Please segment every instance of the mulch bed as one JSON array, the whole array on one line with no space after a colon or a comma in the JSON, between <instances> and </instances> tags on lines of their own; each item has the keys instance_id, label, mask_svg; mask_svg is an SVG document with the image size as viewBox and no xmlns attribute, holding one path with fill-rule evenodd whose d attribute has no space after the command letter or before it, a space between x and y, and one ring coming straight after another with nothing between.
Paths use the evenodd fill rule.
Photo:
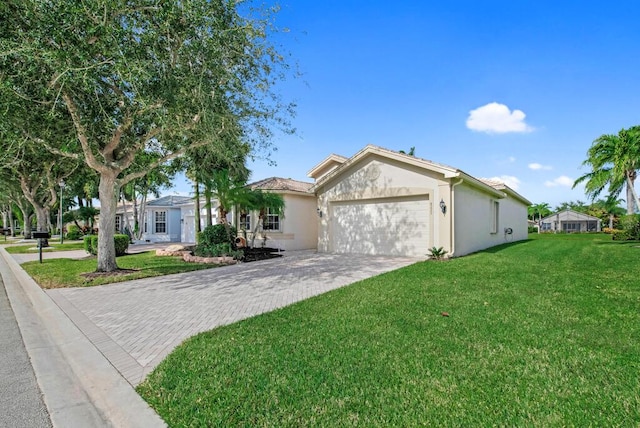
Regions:
<instances>
[{"instance_id":1,"label":"mulch bed","mask_svg":"<svg viewBox=\"0 0 640 428\"><path fill-rule=\"evenodd\" d=\"M243 248L244 255L242 259L243 262L247 262L263 260L275 258L282 257L282 253L280 255L278 249L266 247L261 247L259 248Z\"/></svg>"}]
</instances>

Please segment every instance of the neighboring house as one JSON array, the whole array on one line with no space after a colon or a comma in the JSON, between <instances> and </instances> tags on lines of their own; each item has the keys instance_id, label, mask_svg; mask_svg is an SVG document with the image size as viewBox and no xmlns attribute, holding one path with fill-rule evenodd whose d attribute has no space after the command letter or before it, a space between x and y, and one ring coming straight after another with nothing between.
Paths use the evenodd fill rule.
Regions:
<instances>
[{"instance_id":1,"label":"neighboring house","mask_svg":"<svg viewBox=\"0 0 640 428\"><path fill-rule=\"evenodd\" d=\"M541 225L540 232L565 232L569 233L582 232L597 232L601 231L601 219L572 210L568 209L567 210L561 211L541 219L540 223Z\"/></svg>"},{"instance_id":2,"label":"neighboring house","mask_svg":"<svg viewBox=\"0 0 640 428\"><path fill-rule=\"evenodd\" d=\"M142 237L142 241L147 242L180 242L182 239L183 217L181 216L182 206L193 203L191 197L170 195L147 202L143 221L141 225L143 232Z\"/></svg>"},{"instance_id":3,"label":"neighboring house","mask_svg":"<svg viewBox=\"0 0 640 428\"><path fill-rule=\"evenodd\" d=\"M318 251L326 252L424 257L432 247L443 247L450 256L460 256L507 242L527 239L527 207L532 203L503 183L475 178L458 169L372 145L368 145L349 159L333 154L313 168L308 175L316 181L311 190L317 195L317 211L319 219Z\"/></svg>"},{"instance_id":4,"label":"neighboring house","mask_svg":"<svg viewBox=\"0 0 640 428\"><path fill-rule=\"evenodd\" d=\"M268 212L263 222L263 227L259 228L257 234L255 242L256 247L262 245L262 240L266 236L266 246L288 250L296 250L315 249L318 241L318 223L316 199L315 194L310 190L314 184L285 178L272 177L246 185L252 189L276 193L282 195L285 204L284 215ZM251 212L246 215L241 215L240 211L235 211L234 216L234 223L238 229L238 234L242 236L246 233L247 241L251 240L258 216L258 212Z\"/></svg>"}]
</instances>

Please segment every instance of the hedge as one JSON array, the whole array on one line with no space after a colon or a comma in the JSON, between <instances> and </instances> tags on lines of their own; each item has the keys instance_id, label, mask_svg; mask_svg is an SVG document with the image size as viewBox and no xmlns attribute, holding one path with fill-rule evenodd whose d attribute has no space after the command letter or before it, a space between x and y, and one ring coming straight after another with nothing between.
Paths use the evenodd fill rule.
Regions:
<instances>
[{"instance_id":1,"label":"hedge","mask_svg":"<svg viewBox=\"0 0 640 428\"><path fill-rule=\"evenodd\" d=\"M114 238L116 257L125 255L128 249L129 244L130 240L129 236L122 234L115 234ZM84 250L93 255L97 255L98 247L98 235L88 235L84 237Z\"/></svg>"}]
</instances>

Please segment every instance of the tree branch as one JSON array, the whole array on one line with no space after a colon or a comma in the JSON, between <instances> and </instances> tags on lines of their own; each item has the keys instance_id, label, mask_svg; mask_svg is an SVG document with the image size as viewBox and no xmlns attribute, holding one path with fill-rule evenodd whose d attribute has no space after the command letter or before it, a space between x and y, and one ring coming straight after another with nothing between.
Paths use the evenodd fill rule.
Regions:
<instances>
[{"instance_id":1,"label":"tree branch","mask_svg":"<svg viewBox=\"0 0 640 428\"><path fill-rule=\"evenodd\" d=\"M86 163L92 168L100 173L108 171L108 167L97 160L92 151L87 138L86 130L82 124L77 109L77 107L67 92L63 92L62 95L63 99L72 118L78 139L80 142L85 158Z\"/></svg>"}]
</instances>

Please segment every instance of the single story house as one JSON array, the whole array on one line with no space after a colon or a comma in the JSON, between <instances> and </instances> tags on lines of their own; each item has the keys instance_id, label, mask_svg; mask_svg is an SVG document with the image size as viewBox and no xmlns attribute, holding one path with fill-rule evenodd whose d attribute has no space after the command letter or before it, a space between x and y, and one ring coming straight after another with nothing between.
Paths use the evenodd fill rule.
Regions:
<instances>
[{"instance_id":1,"label":"single story house","mask_svg":"<svg viewBox=\"0 0 640 428\"><path fill-rule=\"evenodd\" d=\"M601 231L601 219L569 209L552 214L540 220L540 232L565 232L569 233L584 232L597 232Z\"/></svg>"},{"instance_id":2,"label":"single story house","mask_svg":"<svg viewBox=\"0 0 640 428\"><path fill-rule=\"evenodd\" d=\"M318 251L325 252L424 257L432 247L443 247L449 256L460 256L507 242L527 239L527 207L532 203L503 183L476 178L458 169L369 144L350 158L332 154L310 170L308 175L316 181L311 190L317 195Z\"/></svg>"},{"instance_id":3,"label":"single story house","mask_svg":"<svg viewBox=\"0 0 640 428\"><path fill-rule=\"evenodd\" d=\"M314 183L276 177L272 177L246 185L252 189L257 189L267 192L274 192L283 196L285 207L283 215L268 212L262 226L256 232L255 246L266 245L284 250L294 250L315 249L317 244L317 229L316 196L310 190ZM141 242L173 242L196 243L195 203L192 197L171 195L146 202L142 224L143 232ZM258 212L243 213L234 206L227 216L227 221L237 227L239 235L251 241L258 217ZM116 213L116 231L123 232L126 225L125 214L129 220L129 224L134 225L132 205L119 205ZM205 200L200 201L200 221L201 231L206 225L206 215ZM218 200L212 199L212 224L218 223Z\"/></svg>"},{"instance_id":4,"label":"single story house","mask_svg":"<svg viewBox=\"0 0 640 428\"><path fill-rule=\"evenodd\" d=\"M287 250L296 250L315 249L317 245L318 226L315 195L311 190L313 183L299 181L285 178L272 177L248 184L251 189L280 194L283 198L285 205L283 216L268 211L255 240L255 246L263 245L261 241L266 237L265 246ZM253 212L243 215L238 211L234 211L234 223L238 229L239 235L246 235L246 239L250 242L259 213Z\"/></svg>"}]
</instances>

